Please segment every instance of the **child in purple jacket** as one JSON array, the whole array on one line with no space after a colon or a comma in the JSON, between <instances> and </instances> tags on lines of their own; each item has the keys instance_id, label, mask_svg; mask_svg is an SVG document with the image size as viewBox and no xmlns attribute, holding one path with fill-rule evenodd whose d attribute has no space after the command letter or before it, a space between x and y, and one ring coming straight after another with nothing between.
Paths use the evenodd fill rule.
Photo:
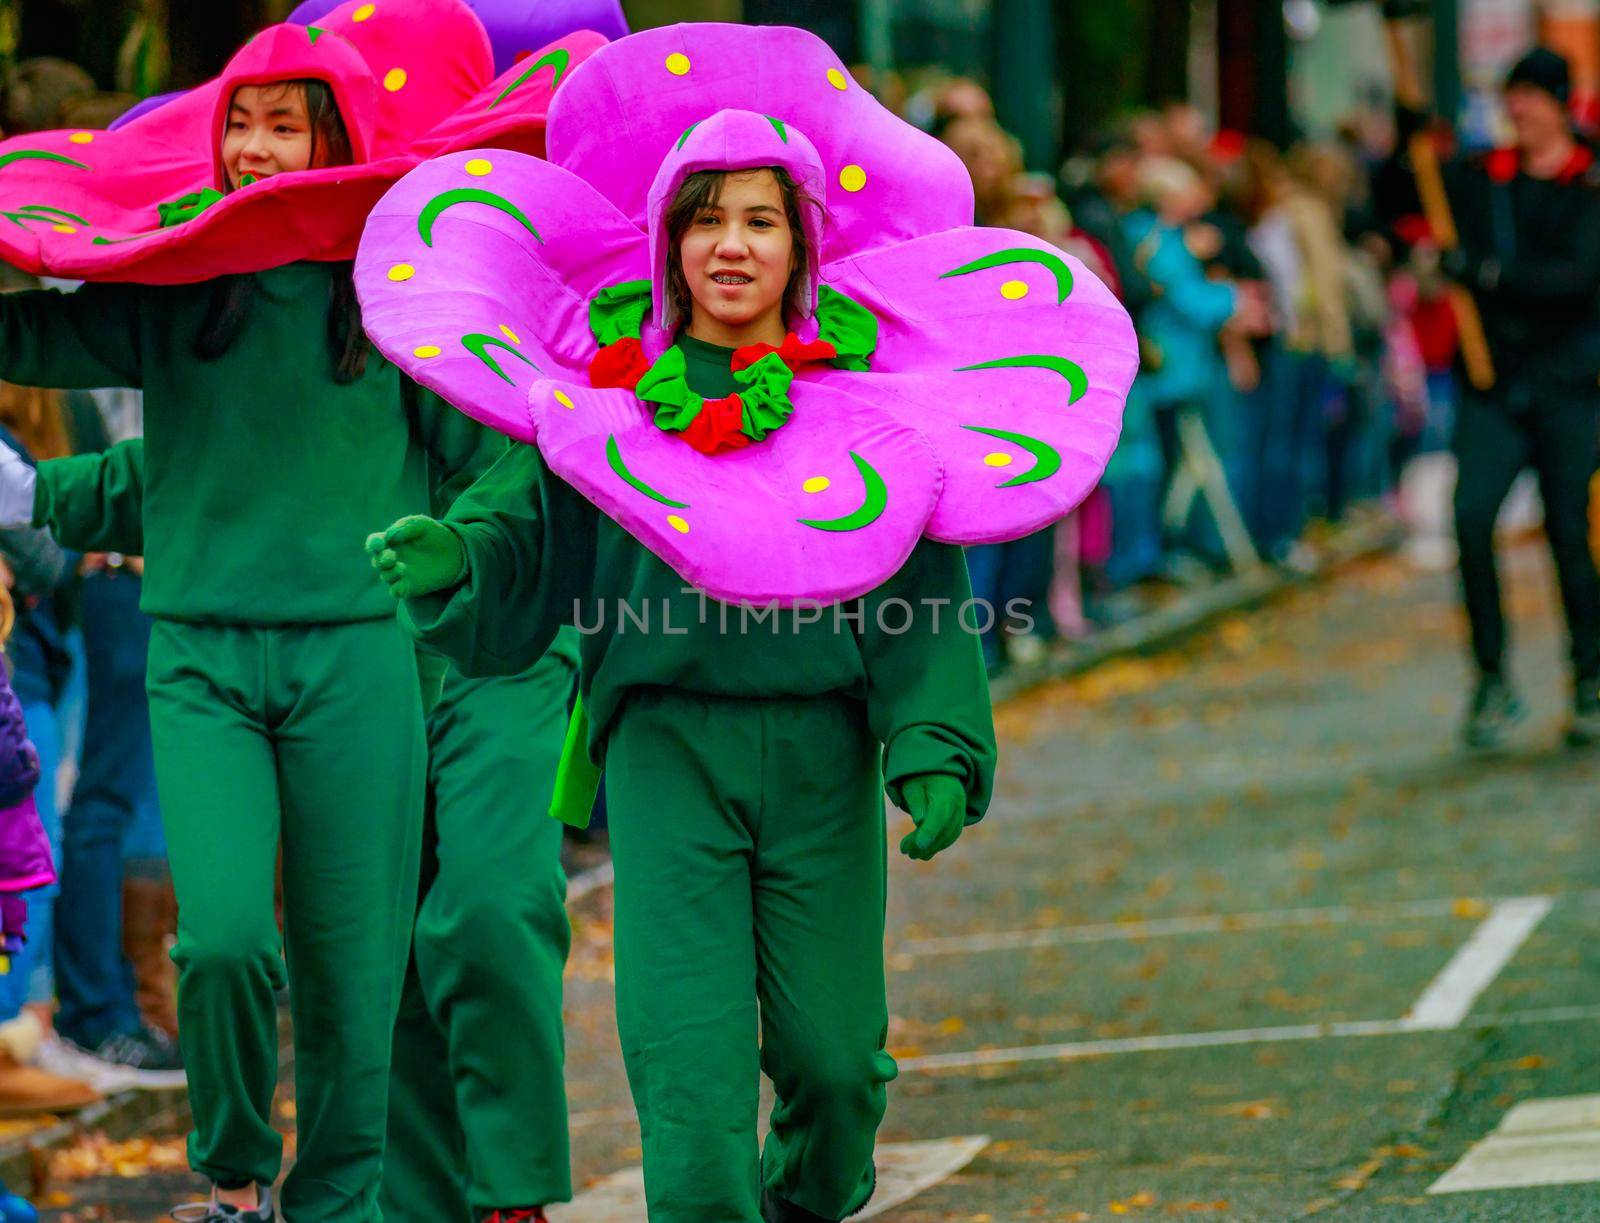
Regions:
<instances>
[{"instance_id":1,"label":"child in purple jacket","mask_svg":"<svg viewBox=\"0 0 1600 1223\"><path fill-rule=\"evenodd\" d=\"M38 754L28 736L22 708L10 684L9 669L0 666L0 941L0 949L7 958L19 950L25 938L26 906L21 893L56 882L56 874L49 844L32 795L42 776ZM9 592L0 587L0 642L8 635L13 615Z\"/></svg>"}]
</instances>

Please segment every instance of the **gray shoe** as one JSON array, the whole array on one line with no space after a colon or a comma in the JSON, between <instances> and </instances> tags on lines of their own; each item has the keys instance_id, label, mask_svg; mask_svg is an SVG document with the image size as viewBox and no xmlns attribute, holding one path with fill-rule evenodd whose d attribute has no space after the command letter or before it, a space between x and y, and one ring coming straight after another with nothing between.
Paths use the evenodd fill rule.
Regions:
<instances>
[{"instance_id":1,"label":"gray shoe","mask_svg":"<svg viewBox=\"0 0 1600 1223\"><path fill-rule=\"evenodd\" d=\"M127 1068L133 1075L133 1087L150 1091L179 1090L186 1087L187 1081L181 1050L177 1042L159 1031L145 1028L133 1033L117 1034L108 1038L91 1052L92 1056L110 1064Z\"/></svg>"},{"instance_id":2,"label":"gray shoe","mask_svg":"<svg viewBox=\"0 0 1600 1223\"><path fill-rule=\"evenodd\" d=\"M169 1214L176 1223L275 1223L279 1217L275 1214L270 1186L258 1186L259 1201L255 1209L245 1210L218 1202L214 1190L210 1202L185 1204L172 1209Z\"/></svg>"},{"instance_id":3,"label":"gray shoe","mask_svg":"<svg viewBox=\"0 0 1600 1223\"><path fill-rule=\"evenodd\" d=\"M1501 676L1487 675L1479 679L1473 694L1469 711L1463 730L1463 739L1466 747L1473 750L1491 750L1503 746L1511 731L1524 717L1526 710Z\"/></svg>"},{"instance_id":4,"label":"gray shoe","mask_svg":"<svg viewBox=\"0 0 1600 1223\"><path fill-rule=\"evenodd\" d=\"M1575 747L1586 747L1600 744L1600 680L1579 680L1575 689L1572 718L1567 730L1566 739L1569 745Z\"/></svg>"}]
</instances>

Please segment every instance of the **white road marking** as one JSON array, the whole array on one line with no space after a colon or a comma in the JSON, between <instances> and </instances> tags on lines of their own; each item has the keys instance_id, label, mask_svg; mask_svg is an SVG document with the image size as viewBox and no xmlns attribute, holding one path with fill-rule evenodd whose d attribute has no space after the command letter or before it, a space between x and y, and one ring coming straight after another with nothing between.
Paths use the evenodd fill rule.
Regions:
<instances>
[{"instance_id":1,"label":"white road marking","mask_svg":"<svg viewBox=\"0 0 1600 1223\"><path fill-rule=\"evenodd\" d=\"M896 1059L901 1073L968 1070L1044 1061L1069 1061L1123 1054L1350 1037L1390 1036L1442 1030L1434 1027L1419 1027L1407 1019L1293 1025L1173 1034L990 1049ZM1482 1028L1593 1020L1600 1019L1600 1005L1540 1009L1481 1016ZM1479 1023L1465 1023L1462 1027L1473 1028Z\"/></svg>"},{"instance_id":2,"label":"white road marking","mask_svg":"<svg viewBox=\"0 0 1600 1223\"><path fill-rule=\"evenodd\" d=\"M891 949L896 953L916 957L977 953L1005 950L1238 931L1362 923L1449 916L1463 904L1481 903L1460 898L1423 900L1365 907L1333 906L1208 915L997 932L907 941Z\"/></svg>"},{"instance_id":3,"label":"white road marking","mask_svg":"<svg viewBox=\"0 0 1600 1223\"><path fill-rule=\"evenodd\" d=\"M1414 1029L1448 1029L1457 1027L1466 1017L1475 1001L1494 980L1550 910L1554 901L1547 896L1530 896L1499 901L1477 929L1421 994L1403 1020Z\"/></svg>"},{"instance_id":4,"label":"white road marking","mask_svg":"<svg viewBox=\"0 0 1600 1223\"><path fill-rule=\"evenodd\" d=\"M867 1220L903 1203L952 1176L968 1164L991 1140L980 1135L910 1143L878 1145L875 1155L878 1173L878 1187L867 1207L851 1219ZM612 1175L579 1196L571 1204L549 1208L550 1223L641 1223L646 1214L642 1168L632 1167Z\"/></svg>"},{"instance_id":5,"label":"white road marking","mask_svg":"<svg viewBox=\"0 0 1600 1223\"><path fill-rule=\"evenodd\" d=\"M1488 1137L1473 1145L1461 1160L1428 1189L1429 1194L1581 1183L1600 1181L1600 1095L1581 1096L1525 1101L1515 1106Z\"/></svg>"}]
</instances>

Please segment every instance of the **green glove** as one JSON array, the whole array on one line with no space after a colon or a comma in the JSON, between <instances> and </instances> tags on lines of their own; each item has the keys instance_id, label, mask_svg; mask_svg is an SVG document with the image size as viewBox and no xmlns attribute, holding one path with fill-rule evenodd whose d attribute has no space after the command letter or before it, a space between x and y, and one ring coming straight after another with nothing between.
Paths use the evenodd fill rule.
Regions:
<instances>
[{"instance_id":1,"label":"green glove","mask_svg":"<svg viewBox=\"0 0 1600 1223\"><path fill-rule=\"evenodd\" d=\"M955 843L965 826L966 804L965 788L957 778L942 774L924 774L909 779L902 788L908 811L917 827L900 842L900 851L914 860L929 860Z\"/></svg>"},{"instance_id":2,"label":"green glove","mask_svg":"<svg viewBox=\"0 0 1600 1223\"><path fill-rule=\"evenodd\" d=\"M410 516L399 520L384 532L371 535L366 542L366 549L379 576L397 599L415 597L449 589L462 581L467 571L467 561L464 547L456 534L434 519L423 516Z\"/></svg>"}]
</instances>

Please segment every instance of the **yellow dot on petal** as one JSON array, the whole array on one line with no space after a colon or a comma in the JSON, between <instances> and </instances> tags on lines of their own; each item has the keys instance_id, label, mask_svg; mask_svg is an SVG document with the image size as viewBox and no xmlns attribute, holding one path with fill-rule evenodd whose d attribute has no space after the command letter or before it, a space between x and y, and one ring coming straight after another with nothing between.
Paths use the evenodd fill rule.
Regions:
<instances>
[{"instance_id":1,"label":"yellow dot on petal","mask_svg":"<svg viewBox=\"0 0 1600 1223\"><path fill-rule=\"evenodd\" d=\"M835 67L827 70L827 80L836 90L845 91L848 87L848 79L843 71Z\"/></svg>"},{"instance_id":2,"label":"yellow dot on petal","mask_svg":"<svg viewBox=\"0 0 1600 1223\"><path fill-rule=\"evenodd\" d=\"M492 162L483 158L475 158L465 164L465 171L470 175L481 177L490 174L493 168Z\"/></svg>"},{"instance_id":3,"label":"yellow dot on petal","mask_svg":"<svg viewBox=\"0 0 1600 1223\"><path fill-rule=\"evenodd\" d=\"M569 410L575 409L575 405L571 398L563 391L556 389L553 394L556 401Z\"/></svg>"},{"instance_id":4,"label":"yellow dot on petal","mask_svg":"<svg viewBox=\"0 0 1600 1223\"><path fill-rule=\"evenodd\" d=\"M862 190L868 178L862 166L851 164L846 166L840 171L839 178L840 185L845 191L854 193Z\"/></svg>"},{"instance_id":5,"label":"yellow dot on petal","mask_svg":"<svg viewBox=\"0 0 1600 1223\"><path fill-rule=\"evenodd\" d=\"M94 139L94 133L86 131L82 131L71 134L68 139L71 143L78 144L90 144Z\"/></svg>"},{"instance_id":6,"label":"yellow dot on petal","mask_svg":"<svg viewBox=\"0 0 1600 1223\"><path fill-rule=\"evenodd\" d=\"M986 465L993 467L1002 467L1009 466L1013 460L1011 455L1000 452L993 452L986 455L983 460Z\"/></svg>"},{"instance_id":7,"label":"yellow dot on petal","mask_svg":"<svg viewBox=\"0 0 1600 1223\"><path fill-rule=\"evenodd\" d=\"M1009 300L1018 300L1025 297L1030 292L1030 287L1026 282L1019 280L1010 280L1002 284L1000 288L1001 295Z\"/></svg>"},{"instance_id":8,"label":"yellow dot on petal","mask_svg":"<svg viewBox=\"0 0 1600 1223\"><path fill-rule=\"evenodd\" d=\"M808 494L820 493L830 487L831 481L828 477L818 476L806 479L802 485L803 491Z\"/></svg>"},{"instance_id":9,"label":"yellow dot on petal","mask_svg":"<svg viewBox=\"0 0 1600 1223\"><path fill-rule=\"evenodd\" d=\"M512 343L518 345L522 343L520 336L506 325L502 324L499 329L504 336Z\"/></svg>"},{"instance_id":10,"label":"yellow dot on petal","mask_svg":"<svg viewBox=\"0 0 1600 1223\"><path fill-rule=\"evenodd\" d=\"M394 68L387 73L383 82L385 89L391 92L395 92L403 88L407 81L407 72L402 68Z\"/></svg>"},{"instance_id":11,"label":"yellow dot on petal","mask_svg":"<svg viewBox=\"0 0 1600 1223\"><path fill-rule=\"evenodd\" d=\"M58 223L51 227L54 232L65 234L72 234L77 232L77 227L63 223Z\"/></svg>"},{"instance_id":12,"label":"yellow dot on petal","mask_svg":"<svg viewBox=\"0 0 1600 1223\"><path fill-rule=\"evenodd\" d=\"M665 59L665 66L668 72L676 76L683 76L688 74L691 68L691 63L688 57L682 53L674 52Z\"/></svg>"},{"instance_id":13,"label":"yellow dot on petal","mask_svg":"<svg viewBox=\"0 0 1600 1223\"><path fill-rule=\"evenodd\" d=\"M442 351L438 346L432 345L421 345L413 349L413 355L418 358L426 359L438 356Z\"/></svg>"},{"instance_id":14,"label":"yellow dot on petal","mask_svg":"<svg viewBox=\"0 0 1600 1223\"><path fill-rule=\"evenodd\" d=\"M412 278L416 270L414 266L408 263L398 263L390 268L387 274L389 280L393 282L403 282Z\"/></svg>"},{"instance_id":15,"label":"yellow dot on petal","mask_svg":"<svg viewBox=\"0 0 1600 1223\"><path fill-rule=\"evenodd\" d=\"M364 22L374 15L376 9L376 5L368 3L362 6L356 10L352 16L355 22Z\"/></svg>"},{"instance_id":16,"label":"yellow dot on petal","mask_svg":"<svg viewBox=\"0 0 1600 1223\"><path fill-rule=\"evenodd\" d=\"M687 534L690 529L689 523L679 515L674 514L668 516L667 521L670 526L679 533Z\"/></svg>"}]
</instances>

